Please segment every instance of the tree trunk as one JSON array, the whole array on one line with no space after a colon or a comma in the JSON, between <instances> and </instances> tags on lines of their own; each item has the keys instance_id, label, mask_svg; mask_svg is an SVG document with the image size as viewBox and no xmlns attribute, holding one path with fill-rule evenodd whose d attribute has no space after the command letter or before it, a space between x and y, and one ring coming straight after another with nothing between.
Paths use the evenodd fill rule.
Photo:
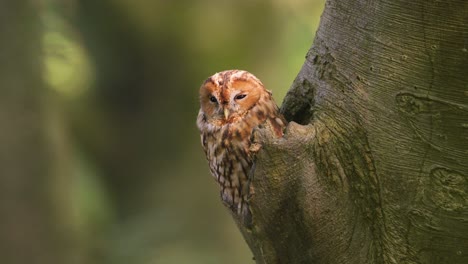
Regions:
<instances>
[{"instance_id":1,"label":"tree trunk","mask_svg":"<svg viewBox=\"0 0 468 264\"><path fill-rule=\"evenodd\" d=\"M251 199L253 226L251 230L239 225L258 263L468 263L468 17L468 2L463 0L434 1L420 0L409 1L393 0L328 0L314 43L307 55L305 63L284 101L282 111L290 122L284 138L276 140L266 129L260 129L255 138L264 145L257 157L255 176L252 183L255 192Z\"/></svg>"},{"instance_id":2,"label":"tree trunk","mask_svg":"<svg viewBox=\"0 0 468 264\"><path fill-rule=\"evenodd\" d=\"M44 114L41 103L41 98L44 92L41 76L40 38L41 30L34 1L0 1L0 165L0 262L6 264L27 263L42 264L69 263L69 247L64 238L64 222L59 224L56 205L61 203L52 199L54 186L52 162L52 152L44 128Z\"/></svg>"}]
</instances>

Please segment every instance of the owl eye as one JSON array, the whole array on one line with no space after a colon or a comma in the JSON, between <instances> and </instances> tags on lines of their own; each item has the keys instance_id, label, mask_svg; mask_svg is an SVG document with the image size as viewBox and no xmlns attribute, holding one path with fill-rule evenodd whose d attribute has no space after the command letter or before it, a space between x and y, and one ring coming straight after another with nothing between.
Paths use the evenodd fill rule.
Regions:
<instances>
[{"instance_id":1,"label":"owl eye","mask_svg":"<svg viewBox=\"0 0 468 264\"><path fill-rule=\"evenodd\" d=\"M234 99L237 100L238 100L242 99L246 97L246 94L240 94L236 95Z\"/></svg>"},{"instance_id":2,"label":"owl eye","mask_svg":"<svg viewBox=\"0 0 468 264\"><path fill-rule=\"evenodd\" d=\"M209 100L214 103L217 103L217 99L213 96L210 96Z\"/></svg>"}]
</instances>

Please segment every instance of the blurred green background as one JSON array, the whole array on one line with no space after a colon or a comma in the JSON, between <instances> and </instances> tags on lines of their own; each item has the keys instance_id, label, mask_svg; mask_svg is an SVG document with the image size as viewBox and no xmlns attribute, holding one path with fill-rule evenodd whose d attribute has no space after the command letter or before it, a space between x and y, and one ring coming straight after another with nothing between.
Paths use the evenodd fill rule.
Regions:
<instances>
[{"instance_id":1,"label":"blurred green background","mask_svg":"<svg viewBox=\"0 0 468 264\"><path fill-rule=\"evenodd\" d=\"M279 104L303 63L305 55L312 42L324 4L324 0L239 0L235 1L149 0L36 0L0 5L3 62L0 69L2 90L0 105L3 127L0 138L7 143L9 132L19 143L10 147L4 144L0 162L4 168L10 166L14 172L1 174L14 176L22 190L13 195L4 194L5 204L0 210L17 221L21 217L27 225L44 226L45 234L39 242L44 259L61 259L61 263L165 263L253 263L251 254L232 220L220 201L217 187L209 172L195 124L198 107L198 88L205 79L216 72L234 68L248 70L261 79ZM19 223L10 226L0 244L0 251L15 254L29 254L20 239L28 240L27 245L34 246L34 232L29 232ZM17 218L14 211L21 206L32 209L31 200L48 210L47 216L28 209ZM36 162L38 158L42 161L34 170L41 174L33 179L28 170L16 170L20 165ZM43 145L28 141L32 135L42 135L45 139ZM21 108L25 114L17 116L4 113L18 113L17 105L27 102L28 106ZM16 148L25 148L21 153L11 155L12 163L4 158ZM26 126L31 128L31 135L19 133ZM4 189L15 184L1 179ZM14 25L12 36L5 25ZM22 125L10 125L12 120L18 120ZM29 190L41 189L35 197ZM29 107L29 100L39 104ZM16 80L26 80L24 85ZM24 203L15 203L21 198Z\"/></svg>"}]
</instances>

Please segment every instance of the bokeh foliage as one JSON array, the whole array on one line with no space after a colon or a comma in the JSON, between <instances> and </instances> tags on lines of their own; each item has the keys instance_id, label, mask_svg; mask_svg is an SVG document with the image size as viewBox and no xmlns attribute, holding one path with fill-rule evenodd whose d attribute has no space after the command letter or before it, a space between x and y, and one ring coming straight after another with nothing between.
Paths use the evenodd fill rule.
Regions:
<instances>
[{"instance_id":1,"label":"bokeh foliage","mask_svg":"<svg viewBox=\"0 0 468 264\"><path fill-rule=\"evenodd\" d=\"M200 146L195 120L198 109L198 88L202 81L217 71L236 68L248 70L258 76L272 93L279 104L301 66L305 55L312 42L324 1L320 0L271 1L265 0L211 1L79 0L47 0L39 8L42 25L43 76L48 88L44 89L48 120L44 125L54 138L60 165L52 179L61 221L70 227L65 231L75 253L74 259L87 263L251 263L251 254L234 224L220 202L216 185L211 178Z\"/></svg>"}]
</instances>

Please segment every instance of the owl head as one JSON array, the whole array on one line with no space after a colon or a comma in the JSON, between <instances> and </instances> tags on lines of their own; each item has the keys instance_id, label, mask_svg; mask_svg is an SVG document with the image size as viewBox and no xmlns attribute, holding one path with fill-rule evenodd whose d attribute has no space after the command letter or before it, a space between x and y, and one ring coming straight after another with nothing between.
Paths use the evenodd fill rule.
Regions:
<instances>
[{"instance_id":1,"label":"owl head","mask_svg":"<svg viewBox=\"0 0 468 264\"><path fill-rule=\"evenodd\" d=\"M227 123L235 122L244 116L249 110L253 108L264 95L270 93L264 87L260 80L250 73L246 71L236 70L229 70L214 74L204 82L200 89L200 105L206 119L211 121Z\"/></svg>"}]
</instances>

